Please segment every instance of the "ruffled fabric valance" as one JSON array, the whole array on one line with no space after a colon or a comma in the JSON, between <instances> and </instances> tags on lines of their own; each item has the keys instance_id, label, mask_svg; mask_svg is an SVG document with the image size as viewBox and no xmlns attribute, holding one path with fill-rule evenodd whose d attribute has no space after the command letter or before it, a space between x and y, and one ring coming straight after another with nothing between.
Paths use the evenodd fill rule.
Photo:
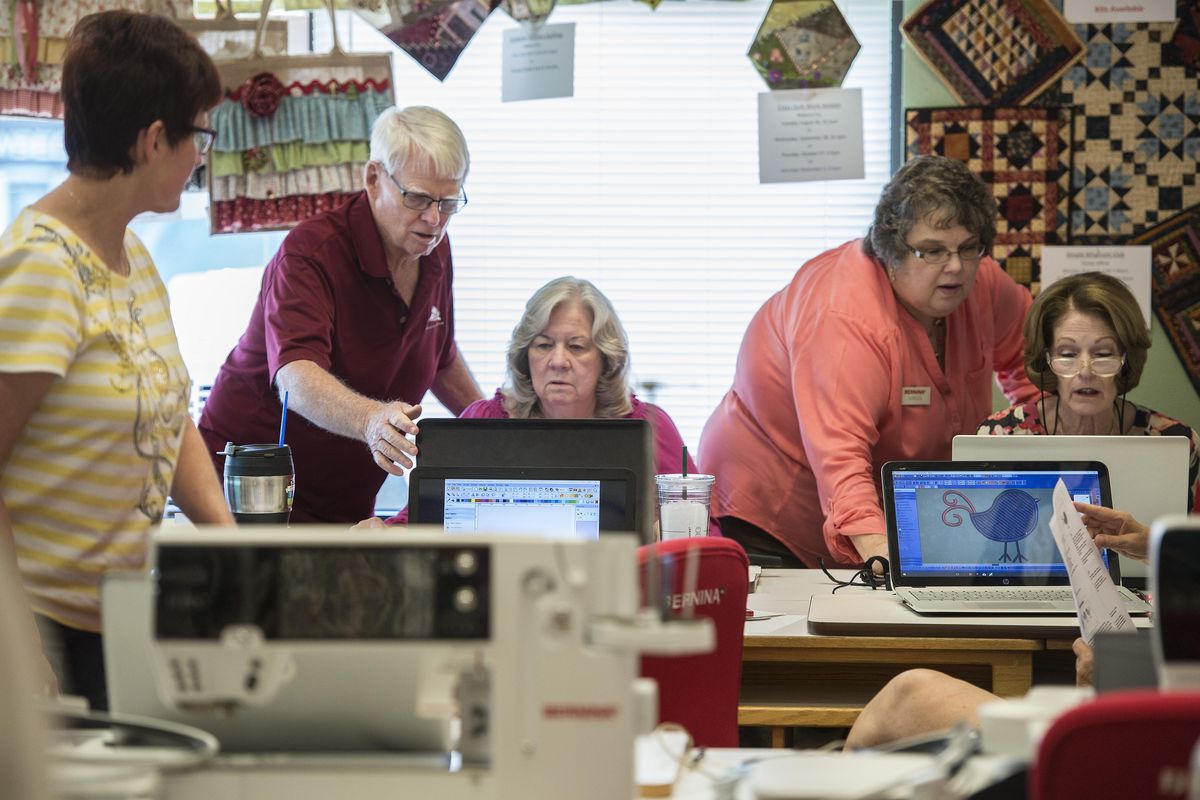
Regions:
<instances>
[{"instance_id":1,"label":"ruffled fabric valance","mask_svg":"<svg viewBox=\"0 0 1200 800\"><path fill-rule=\"evenodd\" d=\"M361 164L369 160L369 143L365 141L344 141L310 145L297 142L238 152L225 153L214 151L210 153L208 163L214 177L222 177L279 172L343 164Z\"/></svg>"},{"instance_id":2,"label":"ruffled fabric valance","mask_svg":"<svg viewBox=\"0 0 1200 800\"><path fill-rule=\"evenodd\" d=\"M234 200L238 198L261 199L274 199L286 196L332 193L348 194L358 191L362 184L364 163L342 163L326 166L309 167L280 172L248 173L244 175L214 176L211 186L211 196L214 201Z\"/></svg>"},{"instance_id":3,"label":"ruffled fabric valance","mask_svg":"<svg viewBox=\"0 0 1200 800\"><path fill-rule=\"evenodd\" d=\"M335 193L299 195L268 200L260 200L244 197L234 200L211 202L212 223L214 228L226 233L275 229L292 226L299 221L336 207L347 201L354 194Z\"/></svg>"},{"instance_id":4,"label":"ruffled fabric valance","mask_svg":"<svg viewBox=\"0 0 1200 800\"><path fill-rule=\"evenodd\" d=\"M385 87L385 92L369 90L335 94L316 93L312 94L286 95L280 98L274 113L267 117L257 116L249 111L240 99L227 98L211 113L212 126L219 132L213 150L223 152L236 152L273 145L293 143L319 144L336 141L369 141L371 127L380 113L392 104Z\"/></svg>"},{"instance_id":5,"label":"ruffled fabric valance","mask_svg":"<svg viewBox=\"0 0 1200 800\"><path fill-rule=\"evenodd\" d=\"M280 57L218 64L226 85L225 97L210 116L217 136L208 158L211 228L218 233L286 228L342 202L361 190L364 167L370 156L370 134L377 116L393 104L389 57L342 56ZM262 64L263 70L255 72L253 64Z\"/></svg>"}]
</instances>

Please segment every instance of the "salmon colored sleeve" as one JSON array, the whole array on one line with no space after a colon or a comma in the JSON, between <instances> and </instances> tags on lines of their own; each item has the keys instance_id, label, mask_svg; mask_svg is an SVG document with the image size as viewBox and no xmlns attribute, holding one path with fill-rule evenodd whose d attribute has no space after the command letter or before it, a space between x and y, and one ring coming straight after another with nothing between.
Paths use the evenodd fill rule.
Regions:
<instances>
[{"instance_id":1,"label":"salmon colored sleeve","mask_svg":"<svg viewBox=\"0 0 1200 800\"><path fill-rule=\"evenodd\" d=\"M875 484L872 451L879 439L879 422L889 410L895 343L884 341L894 334L866 330L861 321L829 310L810 327L794 331L793 363L791 381L803 442L825 516L823 535L830 552L842 563L860 563L862 558L848 537L855 534L885 534L886 527Z\"/></svg>"},{"instance_id":2,"label":"salmon colored sleeve","mask_svg":"<svg viewBox=\"0 0 1200 800\"><path fill-rule=\"evenodd\" d=\"M993 360L997 384L1010 403L1015 405L1024 403L1034 398L1039 392L1029 380L1024 369L1024 349L1023 326L1033 299L1028 290L1016 282L997 265L992 262L989 270L992 274L991 308L995 316L995 328L996 336L993 354Z\"/></svg>"}]
</instances>

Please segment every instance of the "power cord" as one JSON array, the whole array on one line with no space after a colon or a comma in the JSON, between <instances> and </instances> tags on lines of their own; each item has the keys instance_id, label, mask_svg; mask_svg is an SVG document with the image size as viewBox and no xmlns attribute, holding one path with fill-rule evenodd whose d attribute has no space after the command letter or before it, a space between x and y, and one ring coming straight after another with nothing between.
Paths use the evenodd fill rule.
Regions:
<instances>
[{"instance_id":1,"label":"power cord","mask_svg":"<svg viewBox=\"0 0 1200 800\"><path fill-rule=\"evenodd\" d=\"M678 766L680 775L685 771L693 771L713 781L719 780L721 776L708 770L701 764L707 751L705 747L696 748L694 738L684 725L672 722L665 722L659 724L652 732L654 738L661 748ZM683 749L677 753L665 737L669 733L682 733L686 738L686 743Z\"/></svg>"},{"instance_id":2,"label":"power cord","mask_svg":"<svg viewBox=\"0 0 1200 800\"><path fill-rule=\"evenodd\" d=\"M852 587L869 588L873 590L881 588L892 591L888 560L881 556L873 556L865 561L864 567L857 571L848 581L837 578L826 568L823 558L817 559L820 568L827 578L837 585L832 594L843 588ZM880 566L882 572L877 575L874 569L876 565Z\"/></svg>"}]
</instances>

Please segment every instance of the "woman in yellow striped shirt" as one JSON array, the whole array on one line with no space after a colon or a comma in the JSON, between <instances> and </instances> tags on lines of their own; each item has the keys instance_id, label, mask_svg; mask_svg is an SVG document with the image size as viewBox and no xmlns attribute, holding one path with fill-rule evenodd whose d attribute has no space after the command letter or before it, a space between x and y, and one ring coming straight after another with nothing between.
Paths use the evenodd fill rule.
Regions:
<instances>
[{"instance_id":1,"label":"woman in yellow striped shirt","mask_svg":"<svg viewBox=\"0 0 1200 800\"><path fill-rule=\"evenodd\" d=\"M126 226L139 213L175 211L187 179L214 141L207 114L220 98L220 83L212 61L193 38L165 17L112 10L83 18L72 33L63 67L64 132L69 174L65 182L22 211L0 239L0 513L0 580L20 578L33 616L27 637L46 653L46 685L86 697L97 708L107 707L100 636L99 582L105 571L143 568L150 526L160 523L168 493L193 521L232 523L210 461L186 409L190 380L180 355L163 284L144 246Z\"/></svg>"}]
</instances>

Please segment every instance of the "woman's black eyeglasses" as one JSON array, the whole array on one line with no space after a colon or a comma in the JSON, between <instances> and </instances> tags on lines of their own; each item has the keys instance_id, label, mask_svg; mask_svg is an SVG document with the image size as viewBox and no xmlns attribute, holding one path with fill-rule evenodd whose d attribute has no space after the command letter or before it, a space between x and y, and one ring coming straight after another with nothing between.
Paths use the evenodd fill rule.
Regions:
<instances>
[{"instance_id":1,"label":"woman's black eyeglasses","mask_svg":"<svg viewBox=\"0 0 1200 800\"><path fill-rule=\"evenodd\" d=\"M216 130L209 128L194 126L191 129L192 137L199 156L207 155L210 151L215 141L217 134Z\"/></svg>"}]
</instances>

